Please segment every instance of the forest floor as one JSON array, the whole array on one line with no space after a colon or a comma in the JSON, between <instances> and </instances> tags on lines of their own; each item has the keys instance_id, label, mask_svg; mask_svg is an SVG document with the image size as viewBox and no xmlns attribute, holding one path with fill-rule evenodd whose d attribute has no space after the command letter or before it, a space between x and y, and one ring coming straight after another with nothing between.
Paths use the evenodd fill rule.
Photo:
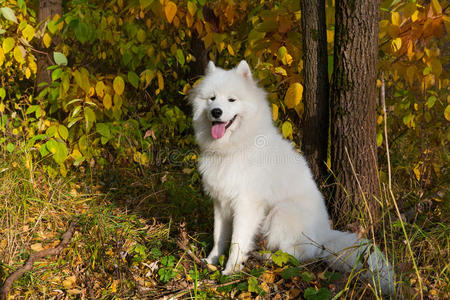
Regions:
<instances>
[{"instance_id":1,"label":"forest floor","mask_svg":"<svg viewBox=\"0 0 450 300\"><path fill-rule=\"evenodd\" d=\"M378 294L370 283L360 280L357 274L341 274L334 272L323 262L300 263L282 252L275 253L271 261L262 262L256 259L250 259L244 272L231 276L220 276L221 266L206 266L200 261L212 244L212 202L202 194L200 181L195 169L185 169L181 171L158 171L139 168L108 169L94 175L82 170L78 174L65 177L47 175L39 164L31 166L19 156L4 154L0 164L0 285L16 270L21 268L33 253L57 247L71 223L75 226L67 244L63 244L58 255L48 256L34 260L33 269L14 281L8 299L187 299L194 298L285 299L376 299ZM384 213L384 233L377 237L382 239L380 246L396 269L397 294L399 299L420 299L421 292L424 299L450 299L450 293L448 264L450 260L449 249L450 236L448 209L442 201L424 199L411 216L405 215L403 221L396 217L395 210L387 204Z\"/></svg>"}]
</instances>

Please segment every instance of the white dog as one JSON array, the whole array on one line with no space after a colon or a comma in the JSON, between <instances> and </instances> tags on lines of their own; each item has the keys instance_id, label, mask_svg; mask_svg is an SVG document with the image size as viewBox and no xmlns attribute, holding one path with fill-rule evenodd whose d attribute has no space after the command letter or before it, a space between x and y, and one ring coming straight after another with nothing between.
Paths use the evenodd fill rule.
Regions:
<instances>
[{"instance_id":1,"label":"white dog","mask_svg":"<svg viewBox=\"0 0 450 300\"><path fill-rule=\"evenodd\" d=\"M228 261L223 273L227 275L239 270L253 246L256 235L261 232L267 240L267 247L273 251L279 249L292 255L302 261L317 258L323 258L330 262L335 269L348 272L354 268L360 270L365 256L370 269L363 276L373 278L376 285L380 284L383 292L390 293L393 289L392 268L377 248L370 254L373 247L367 240L358 239L356 234L332 230L322 195L315 183L305 160L300 154L296 152L289 141L283 139L278 130L273 124L271 111L264 92L253 79L250 69L246 61L242 61L235 69L227 70L216 67L213 62L209 62L204 77L192 91L189 96L193 107L193 119L196 139L201 149L199 165L205 191L214 199L214 246L207 259L208 263L215 264L231 243Z\"/></svg>"}]
</instances>

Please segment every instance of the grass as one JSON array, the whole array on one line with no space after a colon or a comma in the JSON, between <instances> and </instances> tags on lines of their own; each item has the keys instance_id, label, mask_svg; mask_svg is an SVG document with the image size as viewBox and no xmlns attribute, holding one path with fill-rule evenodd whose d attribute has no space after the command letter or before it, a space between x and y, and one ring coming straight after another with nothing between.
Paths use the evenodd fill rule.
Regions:
<instances>
[{"instance_id":1,"label":"grass","mask_svg":"<svg viewBox=\"0 0 450 300\"><path fill-rule=\"evenodd\" d=\"M376 299L376 293L370 285L357 279L349 280L348 274L335 274L322 262L299 263L279 252L273 262L264 263L250 258L245 272L229 277L220 275L219 270L210 270L196 263L194 258L202 258L211 244L212 221L212 203L202 195L198 174L174 170L160 171L138 168L126 168L79 172L65 177L48 175L40 163L31 164L21 153L3 154L0 164L0 283L15 270L20 267L32 252L55 246L71 221L77 221L76 231L70 243L58 257L49 257L35 264L34 269L15 282L9 297L17 299L60 298L79 299L154 298L175 296L182 299L233 298L285 299L289 298L326 299L332 297L350 299ZM423 209L414 220L399 219L392 202L389 190L380 201L383 205L383 231L380 235L384 240L385 251L396 268L399 299L418 299L421 292L428 299L450 299L448 260L450 262L448 214L440 203L433 203L433 209ZM179 247L179 241L188 246L185 250ZM410 195L410 202L419 201ZM398 200L401 212L403 202Z\"/></svg>"}]
</instances>

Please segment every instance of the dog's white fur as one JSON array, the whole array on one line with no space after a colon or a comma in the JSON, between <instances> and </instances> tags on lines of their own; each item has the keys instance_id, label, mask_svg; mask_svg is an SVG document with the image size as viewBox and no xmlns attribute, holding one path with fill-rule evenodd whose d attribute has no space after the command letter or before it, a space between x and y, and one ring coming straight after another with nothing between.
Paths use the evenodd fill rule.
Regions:
<instances>
[{"instance_id":1,"label":"dog's white fur","mask_svg":"<svg viewBox=\"0 0 450 300\"><path fill-rule=\"evenodd\" d=\"M253 247L254 239L259 232L267 239L267 245L270 250L280 249L294 256L301 261L317 258L323 258L329 261L335 269L348 272L362 267L360 258L366 256L369 269L364 276L374 278L385 292L392 292L393 283L391 267L379 250L369 253L372 246L367 240L359 239L356 234L337 231L330 228L329 220L324 201L304 158L296 152L290 142L282 138L277 128L273 125L271 112L264 92L253 79L248 65L244 60L234 70L222 70L209 61L204 77L191 92L189 97L193 107L193 120L196 139L201 149L199 168L203 180L204 190L214 199L214 246L207 259L208 263L215 264L231 242L229 257L223 274L230 274L238 270ZM222 137L214 140L211 133L212 121L228 122L236 115L235 119ZM215 107L222 110L221 118L214 118L210 113ZM229 99L237 100L230 103Z\"/></svg>"}]
</instances>

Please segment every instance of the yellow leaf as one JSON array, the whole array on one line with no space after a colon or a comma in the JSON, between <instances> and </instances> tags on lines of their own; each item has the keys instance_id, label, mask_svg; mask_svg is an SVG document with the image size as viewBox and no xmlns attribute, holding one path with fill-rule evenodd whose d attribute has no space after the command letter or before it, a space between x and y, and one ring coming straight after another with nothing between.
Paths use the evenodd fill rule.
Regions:
<instances>
[{"instance_id":1,"label":"yellow leaf","mask_svg":"<svg viewBox=\"0 0 450 300\"><path fill-rule=\"evenodd\" d=\"M15 60L19 63L22 63L24 60L24 55L25 49L21 46L16 46L14 49L14 56Z\"/></svg>"},{"instance_id":2,"label":"yellow leaf","mask_svg":"<svg viewBox=\"0 0 450 300\"><path fill-rule=\"evenodd\" d=\"M0 113L3 113L5 110L5 106L3 102L0 102Z\"/></svg>"},{"instance_id":3,"label":"yellow leaf","mask_svg":"<svg viewBox=\"0 0 450 300\"><path fill-rule=\"evenodd\" d=\"M431 5L433 10L436 15L438 15L442 13L442 9L440 5L438 0L431 0Z\"/></svg>"},{"instance_id":4,"label":"yellow leaf","mask_svg":"<svg viewBox=\"0 0 450 300\"><path fill-rule=\"evenodd\" d=\"M31 246L30 248L34 251L36 252L44 250L44 248L43 248L41 243L36 243L32 245Z\"/></svg>"},{"instance_id":5,"label":"yellow leaf","mask_svg":"<svg viewBox=\"0 0 450 300\"><path fill-rule=\"evenodd\" d=\"M0 48L0 66L2 66L5 59L5 57L4 53L3 48Z\"/></svg>"},{"instance_id":6,"label":"yellow leaf","mask_svg":"<svg viewBox=\"0 0 450 300\"><path fill-rule=\"evenodd\" d=\"M274 71L275 71L276 74L281 74L279 75L287 76L287 73L285 69L281 67L276 67Z\"/></svg>"},{"instance_id":7,"label":"yellow leaf","mask_svg":"<svg viewBox=\"0 0 450 300\"><path fill-rule=\"evenodd\" d=\"M82 156L81 152L77 149L74 149L71 155L73 159L77 160L78 159L82 157Z\"/></svg>"},{"instance_id":8,"label":"yellow leaf","mask_svg":"<svg viewBox=\"0 0 450 300\"><path fill-rule=\"evenodd\" d=\"M299 83L298 84L297 82L290 85L286 93L284 101L287 107L289 108L293 108L301 102L303 90L303 86Z\"/></svg>"},{"instance_id":9,"label":"yellow leaf","mask_svg":"<svg viewBox=\"0 0 450 300\"><path fill-rule=\"evenodd\" d=\"M45 33L43 37L43 42L45 47L48 48L50 47L52 39L51 38L49 34L47 33Z\"/></svg>"},{"instance_id":10,"label":"yellow leaf","mask_svg":"<svg viewBox=\"0 0 450 300\"><path fill-rule=\"evenodd\" d=\"M164 9L166 17L169 23L173 23L172 22L175 16L177 11L177 7L175 3L171 1L168 1L166 4Z\"/></svg>"},{"instance_id":11,"label":"yellow leaf","mask_svg":"<svg viewBox=\"0 0 450 300\"><path fill-rule=\"evenodd\" d=\"M292 129L292 125L289 121L285 121L282 125L282 134L284 138L291 137L292 135L293 130Z\"/></svg>"},{"instance_id":12,"label":"yellow leaf","mask_svg":"<svg viewBox=\"0 0 450 300\"><path fill-rule=\"evenodd\" d=\"M104 94L104 90L105 86L103 82L104 81L99 81L96 83L95 90L96 94L101 98L103 98Z\"/></svg>"},{"instance_id":13,"label":"yellow leaf","mask_svg":"<svg viewBox=\"0 0 450 300\"><path fill-rule=\"evenodd\" d=\"M435 77L439 78L442 72L442 65L439 59L437 57L432 59L431 64L432 72L437 76Z\"/></svg>"},{"instance_id":14,"label":"yellow leaf","mask_svg":"<svg viewBox=\"0 0 450 300\"><path fill-rule=\"evenodd\" d=\"M278 115L279 109L277 105L276 104L272 104L272 117L273 121L276 121L278 119Z\"/></svg>"},{"instance_id":15,"label":"yellow leaf","mask_svg":"<svg viewBox=\"0 0 450 300\"><path fill-rule=\"evenodd\" d=\"M35 30L32 26L28 24L22 31L22 34L27 41L31 41L33 38L35 34Z\"/></svg>"},{"instance_id":16,"label":"yellow leaf","mask_svg":"<svg viewBox=\"0 0 450 300\"><path fill-rule=\"evenodd\" d=\"M235 54L235 53L231 45L229 43L227 46L227 49L231 56L234 56Z\"/></svg>"},{"instance_id":17,"label":"yellow leaf","mask_svg":"<svg viewBox=\"0 0 450 300\"><path fill-rule=\"evenodd\" d=\"M164 88L164 80L162 75L160 71L158 71L157 73L158 87L160 91L161 89L161 92Z\"/></svg>"},{"instance_id":18,"label":"yellow leaf","mask_svg":"<svg viewBox=\"0 0 450 300\"><path fill-rule=\"evenodd\" d=\"M377 119L377 124L380 125L381 124L383 120L383 116L381 115L379 115Z\"/></svg>"},{"instance_id":19,"label":"yellow leaf","mask_svg":"<svg viewBox=\"0 0 450 300\"><path fill-rule=\"evenodd\" d=\"M5 39L2 44L2 47L5 54L12 50L13 49L15 44L15 40L13 38L9 37Z\"/></svg>"},{"instance_id":20,"label":"yellow leaf","mask_svg":"<svg viewBox=\"0 0 450 300\"><path fill-rule=\"evenodd\" d=\"M419 11L417 10L411 15L411 19L413 23L414 22L418 19L419 13Z\"/></svg>"},{"instance_id":21,"label":"yellow leaf","mask_svg":"<svg viewBox=\"0 0 450 300\"><path fill-rule=\"evenodd\" d=\"M113 280L113 281L110 288L113 293L117 292L117 288L119 281L120 280Z\"/></svg>"},{"instance_id":22,"label":"yellow leaf","mask_svg":"<svg viewBox=\"0 0 450 300\"><path fill-rule=\"evenodd\" d=\"M417 180L420 181L421 176L420 169L419 171L420 164L418 164L414 167L413 171L415 175Z\"/></svg>"},{"instance_id":23,"label":"yellow leaf","mask_svg":"<svg viewBox=\"0 0 450 300\"><path fill-rule=\"evenodd\" d=\"M444 112L444 115L448 122L449 120L450 122L450 105L447 105L447 106Z\"/></svg>"},{"instance_id":24,"label":"yellow leaf","mask_svg":"<svg viewBox=\"0 0 450 300\"><path fill-rule=\"evenodd\" d=\"M25 75L28 80L31 76L31 72L30 68L27 67L25 71Z\"/></svg>"},{"instance_id":25,"label":"yellow leaf","mask_svg":"<svg viewBox=\"0 0 450 300\"><path fill-rule=\"evenodd\" d=\"M402 42L401 38L396 38L391 41L391 49L393 53L394 53L400 50L401 46L402 46Z\"/></svg>"},{"instance_id":26,"label":"yellow leaf","mask_svg":"<svg viewBox=\"0 0 450 300\"><path fill-rule=\"evenodd\" d=\"M112 106L112 99L110 95L109 94L105 94L103 98L103 104L106 109L110 109Z\"/></svg>"},{"instance_id":27,"label":"yellow leaf","mask_svg":"<svg viewBox=\"0 0 450 300\"><path fill-rule=\"evenodd\" d=\"M118 76L114 79L113 84L113 88L116 93L116 94L121 95L124 91L125 85L124 81L121 76Z\"/></svg>"},{"instance_id":28,"label":"yellow leaf","mask_svg":"<svg viewBox=\"0 0 450 300\"><path fill-rule=\"evenodd\" d=\"M191 1L190 1L187 3L187 7L189 12L191 16L195 16L196 10L197 12L197 7L195 3Z\"/></svg>"},{"instance_id":29,"label":"yellow leaf","mask_svg":"<svg viewBox=\"0 0 450 300\"><path fill-rule=\"evenodd\" d=\"M76 277L74 276L70 276L66 278L63 282L63 284L64 288L69 289L71 289L74 285L76 281Z\"/></svg>"},{"instance_id":30,"label":"yellow leaf","mask_svg":"<svg viewBox=\"0 0 450 300\"><path fill-rule=\"evenodd\" d=\"M397 12L392 12L391 15L391 21L393 25L400 26L401 21L401 17L399 13Z\"/></svg>"},{"instance_id":31,"label":"yellow leaf","mask_svg":"<svg viewBox=\"0 0 450 300\"><path fill-rule=\"evenodd\" d=\"M35 74L37 73L37 66L36 62L32 59L30 55L28 57L29 60L28 65L32 72Z\"/></svg>"},{"instance_id":32,"label":"yellow leaf","mask_svg":"<svg viewBox=\"0 0 450 300\"><path fill-rule=\"evenodd\" d=\"M186 14L186 21L187 27L190 27L188 28L192 27L192 26L194 22L194 17L189 14Z\"/></svg>"}]
</instances>

